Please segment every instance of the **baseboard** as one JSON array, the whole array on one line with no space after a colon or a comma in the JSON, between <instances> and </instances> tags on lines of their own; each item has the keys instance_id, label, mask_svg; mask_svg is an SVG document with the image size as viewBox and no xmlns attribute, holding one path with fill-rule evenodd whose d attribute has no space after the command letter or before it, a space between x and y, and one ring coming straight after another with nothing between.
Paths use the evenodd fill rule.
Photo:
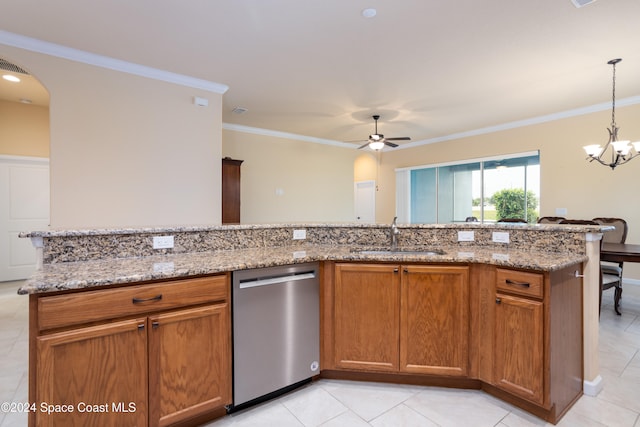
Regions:
<instances>
[{"instance_id":1,"label":"baseboard","mask_svg":"<svg viewBox=\"0 0 640 427\"><path fill-rule=\"evenodd\" d=\"M590 396L597 396L599 392L603 389L603 382L602 378L599 374L595 379L591 381L585 380L583 382L583 394Z\"/></svg>"}]
</instances>

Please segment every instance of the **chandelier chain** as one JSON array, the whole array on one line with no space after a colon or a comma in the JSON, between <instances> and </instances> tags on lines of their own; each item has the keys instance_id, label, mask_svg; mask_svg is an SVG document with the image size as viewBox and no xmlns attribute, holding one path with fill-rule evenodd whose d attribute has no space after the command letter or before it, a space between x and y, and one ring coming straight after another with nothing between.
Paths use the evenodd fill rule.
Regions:
<instances>
[{"instance_id":1,"label":"chandelier chain","mask_svg":"<svg viewBox=\"0 0 640 427\"><path fill-rule=\"evenodd\" d=\"M616 99L615 95L616 79L616 64L615 62L611 65L613 65L612 84L612 127L613 129L616 125L615 118L615 103Z\"/></svg>"}]
</instances>

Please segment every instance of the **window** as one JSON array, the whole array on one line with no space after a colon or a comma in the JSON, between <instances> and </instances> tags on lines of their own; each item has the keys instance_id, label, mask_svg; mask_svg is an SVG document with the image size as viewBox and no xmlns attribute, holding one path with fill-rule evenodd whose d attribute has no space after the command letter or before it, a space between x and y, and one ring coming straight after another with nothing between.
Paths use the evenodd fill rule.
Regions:
<instances>
[{"instance_id":1,"label":"window","mask_svg":"<svg viewBox=\"0 0 640 427\"><path fill-rule=\"evenodd\" d=\"M531 222L536 222L539 215L538 203L539 199L539 152L533 152L495 158L477 159L464 162L396 169L397 183L397 192L396 212L402 223L442 223L463 222L469 218L474 218L482 222L494 222L504 218L521 218Z\"/></svg>"}]
</instances>

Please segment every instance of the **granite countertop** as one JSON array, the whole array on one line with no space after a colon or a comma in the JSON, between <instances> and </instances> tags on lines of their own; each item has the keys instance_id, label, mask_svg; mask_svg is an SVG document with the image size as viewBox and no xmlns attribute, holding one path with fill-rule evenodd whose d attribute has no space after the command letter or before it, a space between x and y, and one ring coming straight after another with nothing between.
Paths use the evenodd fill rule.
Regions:
<instances>
[{"instance_id":1,"label":"granite countertop","mask_svg":"<svg viewBox=\"0 0 640 427\"><path fill-rule=\"evenodd\" d=\"M426 262L443 263L473 263L490 264L516 268L551 271L586 261L588 256L580 254L519 250L506 247L469 246L438 246L444 253L440 255L402 253L384 254L363 254L361 250L372 249L363 246L307 244L296 246L268 247L159 255L103 260L46 264L39 270L18 290L19 294L43 293L131 283L211 274L230 271L316 261Z\"/></svg>"}]
</instances>

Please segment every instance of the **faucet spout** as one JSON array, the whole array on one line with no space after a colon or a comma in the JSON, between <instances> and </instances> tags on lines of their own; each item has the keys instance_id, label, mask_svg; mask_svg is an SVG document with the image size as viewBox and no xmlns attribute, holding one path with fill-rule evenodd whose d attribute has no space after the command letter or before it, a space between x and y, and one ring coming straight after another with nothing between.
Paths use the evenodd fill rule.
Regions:
<instances>
[{"instance_id":1,"label":"faucet spout","mask_svg":"<svg viewBox=\"0 0 640 427\"><path fill-rule=\"evenodd\" d=\"M398 238L400 233L400 231L397 226L396 221L397 223L397 215L393 220L390 230L391 245L391 249L393 250L397 249L398 242Z\"/></svg>"}]
</instances>

